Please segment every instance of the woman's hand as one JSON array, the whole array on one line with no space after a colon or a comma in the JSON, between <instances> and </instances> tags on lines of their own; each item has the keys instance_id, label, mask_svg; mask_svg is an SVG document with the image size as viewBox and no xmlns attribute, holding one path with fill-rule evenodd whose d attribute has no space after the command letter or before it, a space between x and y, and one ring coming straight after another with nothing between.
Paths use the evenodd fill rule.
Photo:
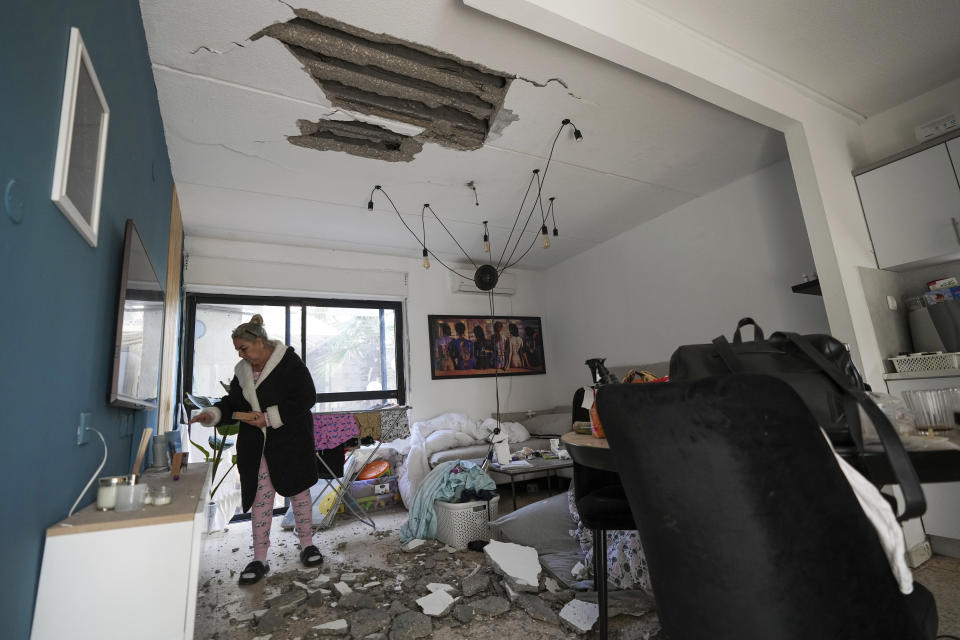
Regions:
<instances>
[{"instance_id":1,"label":"woman's hand","mask_svg":"<svg viewBox=\"0 0 960 640\"><path fill-rule=\"evenodd\" d=\"M264 412L251 412L254 413L254 419L245 422L259 428L267 428L266 416Z\"/></svg>"},{"instance_id":2,"label":"woman's hand","mask_svg":"<svg viewBox=\"0 0 960 640\"><path fill-rule=\"evenodd\" d=\"M210 426L213 420L213 416L209 413L201 412L194 416L191 417L188 424L192 424L198 422L206 426Z\"/></svg>"}]
</instances>

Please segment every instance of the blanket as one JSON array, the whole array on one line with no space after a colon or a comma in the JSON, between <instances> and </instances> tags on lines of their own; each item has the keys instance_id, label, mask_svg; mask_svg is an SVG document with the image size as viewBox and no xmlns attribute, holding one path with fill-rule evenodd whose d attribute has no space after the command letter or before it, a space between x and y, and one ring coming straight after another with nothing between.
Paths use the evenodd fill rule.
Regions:
<instances>
[{"instance_id":1,"label":"blanket","mask_svg":"<svg viewBox=\"0 0 960 640\"><path fill-rule=\"evenodd\" d=\"M497 424L496 420L491 418L484 420L473 419L464 414L454 413L447 413L412 425L410 438L403 443L395 442L394 446L408 447L406 460L399 473L398 485L404 505L409 509L420 485L430 471L429 458L435 452L455 448L488 443ZM505 439L510 443L523 442L531 437L524 426L515 422L500 422L501 433L495 439L499 441Z\"/></svg>"}]
</instances>

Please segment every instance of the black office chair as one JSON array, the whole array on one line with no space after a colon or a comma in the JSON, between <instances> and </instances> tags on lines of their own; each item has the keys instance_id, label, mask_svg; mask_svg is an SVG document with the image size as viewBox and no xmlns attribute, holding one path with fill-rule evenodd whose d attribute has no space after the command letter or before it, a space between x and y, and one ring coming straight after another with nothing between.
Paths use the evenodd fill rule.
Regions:
<instances>
[{"instance_id":1,"label":"black office chair","mask_svg":"<svg viewBox=\"0 0 960 640\"><path fill-rule=\"evenodd\" d=\"M815 639L870 640L931 640L936 636L937 616L933 595L918 583L908 597L900 592L875 531L867 519L817 424L799 397L786 383L768 376L740 374L689 382L606 386L598 393L598 410L637 523L663 628L668 637L686 640L806 640Z\"/></svg>"},{"instance_id":2,"label":"black office chair","mask_svg":"<svg viewBox=\"0 0 960 640\"><path fill-rule=\"evenodd\" d=\"M573 463L573 477L575 502L583 525L592 531L594 547L593 564L594 583L597 593L599 612L598 628L601 640L608 638L608 599L607 594L606 531L632 530L636 528L619 474L611 468L609 451L567 446ZM578 389L574 396L573 409L574 421L589 420L589 415L581 407L584 390Z\"/></svg>"}]
</instances>

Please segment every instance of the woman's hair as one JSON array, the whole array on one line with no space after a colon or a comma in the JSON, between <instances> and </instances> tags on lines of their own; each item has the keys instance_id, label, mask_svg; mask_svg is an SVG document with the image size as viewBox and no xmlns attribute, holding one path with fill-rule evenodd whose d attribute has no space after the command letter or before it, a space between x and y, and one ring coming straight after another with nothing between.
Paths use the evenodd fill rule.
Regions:
<instances>
[{"instance_id":1,"label":"woman's hair","mask_svg":"<svg viewBox=\"0 0 960 640\"><path fill-rule=\"evenodd\" d=\"M241 339L253 342L257 339L262 339L265 343L268 342L268 337L263 325L263 317L259 314L255 314L248 322L238 325L231 334L231 338L236 339Z\"/></svg>"},{"instance_id":2,"label":"woman's hair","mask_svg":"<svg viewBox=\"0 0 960 640\"><path fill-rule=\"evenodd\" d=\"M510 335L513 336L517 336L519 335L519 331L517 325L513 323L510 323L508 327Z\"/></svg>"}]
</instances>

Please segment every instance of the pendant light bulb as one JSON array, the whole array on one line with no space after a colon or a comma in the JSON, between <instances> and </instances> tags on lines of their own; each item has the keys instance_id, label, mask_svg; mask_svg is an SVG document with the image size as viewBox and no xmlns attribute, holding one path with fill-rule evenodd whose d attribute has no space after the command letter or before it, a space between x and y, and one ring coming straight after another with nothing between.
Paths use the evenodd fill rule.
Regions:
<instances>
[{"instance_id":1,"label":"pendant light bulb","mask_svg":"<svg viewBox=\"0 0 960 640\"><path fill-rule=\"evenodd\" d=\"M548 234L548 230L546 225L542 225L541 229L542 241L543 246L545 249L550 247L551 243L550 238Z\"/></svg>"},{"instance_id":2,"label":"pendant light bulb","mask_svg":"<svg viewBox=\"0 0 960 640\"><path fill-rule=\"evenodd\" d=\"M488 221L484 221L483 224L484 231L483 236L483 252L490 254L491 250L489 239Z\"/></svg>"},{"instance_id":3,"label":"pendant light bulb","mask_svg":"<svg viewBox=\"0 0 960 640\"><path fill-rule=\"evenodd\" d=\"M430 269L430 263L428 251L424 246L422 253L423 258L422 265L424 269Z\"/></svg>"}]
</instances>

